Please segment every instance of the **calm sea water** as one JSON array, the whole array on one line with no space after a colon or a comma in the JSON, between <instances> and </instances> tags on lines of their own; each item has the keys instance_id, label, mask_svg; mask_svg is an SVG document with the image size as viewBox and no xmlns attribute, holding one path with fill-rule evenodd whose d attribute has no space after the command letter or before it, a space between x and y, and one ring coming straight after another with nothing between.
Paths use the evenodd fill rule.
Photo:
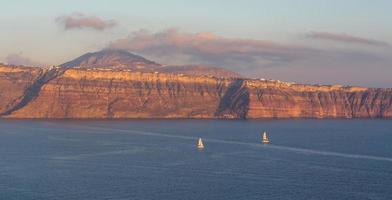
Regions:
<instances>
[{"instance_id":1,"label":"calm sea water","mask_svg":"<svg viewBox=\"0 0 392 200\"><path fill-rule=\"evenodd\" d=\"M5 120L0 122L0 199L134 199L211 199L215 200L264 199L392 199L392 120L274 120L252 121L186 120L142 120L120 121L23 121ZM260 132L265 130L270 133L271 145L260 145ZM199 151L195 146L198 137L203 137L206 149Z\"/></svg>"}]
</instances>

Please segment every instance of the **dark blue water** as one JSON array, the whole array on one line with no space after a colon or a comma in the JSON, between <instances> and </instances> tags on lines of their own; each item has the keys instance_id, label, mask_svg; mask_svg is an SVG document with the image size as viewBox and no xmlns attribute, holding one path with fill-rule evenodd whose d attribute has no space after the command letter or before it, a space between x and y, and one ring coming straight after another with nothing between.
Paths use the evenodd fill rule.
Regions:
<instances>
[{"instance_id":1,"label":"dark blue water","mask_svg":"<svg viewBox=\"0 0 392 200\"><path fill-rule=\"evenodd\" d=\"M223 199L227 200L252 199L392 199L392 120L280 120L246 121L188 120L76 121L7 121L0 121L0 199L145 199ZM271 145L260 145L260 132L265 130L270 133ZM207 149L200 151L195 148L197 137L203 137Z\"/></svg>"}]
</instances>

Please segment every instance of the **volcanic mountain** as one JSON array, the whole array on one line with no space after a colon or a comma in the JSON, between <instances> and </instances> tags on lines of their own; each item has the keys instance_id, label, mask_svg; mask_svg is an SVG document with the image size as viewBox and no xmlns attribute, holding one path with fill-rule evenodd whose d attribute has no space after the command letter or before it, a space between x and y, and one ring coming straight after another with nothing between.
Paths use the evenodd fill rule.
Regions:
<instances>
[{"instance_id":1,"label":"volcanic mountain","mask_svg":"<svg viewBox=\"0 0 392 200\"><path fill-rule=\"evenodd\" d=\"M87 53L71 61L65 63L59 66L66 68L94 68L118 70L128 70L146 72L157 72L172 73L192 75L205 75L217 77L241 77L241 75L235 72L221 68L213 66L203 65L182 65L178 66L168 65L162 65L155 62L147 59L138 55L133 54L125 50L113 49L106 49L97 52Z\"/></svg>"},{"instance_id":2,"label":"volcanic mountain","mask_svg":"<svg viewBox=\"0 0 392 200\"><path fill-rule=\"evenodd\" d=\"M89 68L101 68L122 69L130 69L134 70L139 69L153 69L161 67L161 65L137 55L128 52L124 50L110 49L104 49L104 50L96 52L91 53L87 53L73 60L59 66L68 68L72 67Z\"/></svg>"}]
</instances>

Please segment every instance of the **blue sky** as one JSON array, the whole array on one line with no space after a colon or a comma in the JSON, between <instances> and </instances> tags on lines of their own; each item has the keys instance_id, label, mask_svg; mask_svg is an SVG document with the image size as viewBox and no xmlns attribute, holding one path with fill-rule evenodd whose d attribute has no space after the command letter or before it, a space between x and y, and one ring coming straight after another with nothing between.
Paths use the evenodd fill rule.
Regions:
<instances>
[{"instance_id":1,"label":"blue sky","mask_svg":"<svg viewBox=\"0 0 392 200\"><path fill-rule=\"evenodd\" d=\"M384 0L373 1L367 0L236 0L200 0L196 1L184 0L133 0L116 0L112 1L94 0L73 1L67 0L37 0L33 1L1 0L0 23L2 27L0 33L0 61L7 62L20 58L23 62L39 64L60 64L88 51L96 51L114 44L155 60L169 64L182 64L186 62L220 65L226 68L238 71L248 76L269 78L308 83L335 83L381 87L392 87L392 81L389 77L392 73L391 49L392 39L392 15L390 11L392 1ZM165 48L160 42L163 38L169 43L171 51L151 51L151 45L142 49L135 47L135 32L142 29L149 30L144 36L154 39L153 47ZM100 29L89 26L65 29L66 20L71 18L78 20L83 18L90 19L100 19L103 23L113 21L116 25ZM247 49L247 51L238 53L232 51L214 52L217 56L213 58L206 56L210 49L206 53L202 51L214 44L222 45L218 47L232 49L231 43L238 44L240 49ZM172 37L191 37L186 46L173 50L179 44L170 44ZM213 33L213 39L200 38L196 33ZM166 31L175 28L175 33ZM202 44L193 44L201 40ZM301 51L294 54L289 51ZM310 54L313 50L319 54ZM161 53L168 52L167 56ZM126 44L118 44L125 41ZM193 54L196 50L198 55Z\"/></svg>"}]
</instances>

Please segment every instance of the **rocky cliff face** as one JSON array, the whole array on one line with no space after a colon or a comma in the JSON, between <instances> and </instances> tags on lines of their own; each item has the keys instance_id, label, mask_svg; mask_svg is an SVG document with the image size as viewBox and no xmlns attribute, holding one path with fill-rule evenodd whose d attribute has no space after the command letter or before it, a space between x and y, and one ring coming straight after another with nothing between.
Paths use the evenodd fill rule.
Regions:
<instances>
[{"instance_id":1,"label":"rocky cliff face","mask_svg":"<svg viewBox=\"0 0 392 200\"><path fill-rule=\"evenodd\" d=\"M234 78L218 78L210 76L196 76L167 73L75 68L55 68L48 70L36 68L0 66L0 117L17 118L241 118L287 118L294 117L317 118L355 118L359 117L378 118L392 117L392 89L373 89L354 87L330 86L317 86L292 84L275 81L269 81Z\"/></svg>"},{"instance_id":2,"label":"rocky cliff face","mask_svg":"<svg viewBox=\"0 0 392 200\"><path fill-rule=\"evenodd\" d=\"M36 82L38 78L44 74L44 70L37 68L24 67L10 66L0 65L0 115L6 114L16 107L16 106L20 104L23 99L27 94L27 90Z\"/></svg>"},{"instance_id":3,"label":"rocky cliff face","mask_svg":"<svg viewBox=\"0 0 392 200\"><path fill-rule=\"evenodd\" d=\"M330 86L316 86L296 84L292 84L274 81L260 81L248 80L246 83L250 95L249 108L247 118L290 118L294 117L311 118L381 118L392 117L392 89L377 89L354 87Z\"/></svg>"},{"instance_id":4,"label":"rocky cliff face","mask_svg":"<svg viewBox=\"0 0 392 200\"><path fill-rule=\"evenodd\" d=\"M8 117L23 118L133 118L213 118L219 104L220 100L225 93L230 82L229 80L204 77L183 76L171 74L150 73L119 71L89 70L85 69L68 69L62 74L43 85L39 92L38 97L33 99L29 104L11 113Z\"/></svg>"}]
</instances>

